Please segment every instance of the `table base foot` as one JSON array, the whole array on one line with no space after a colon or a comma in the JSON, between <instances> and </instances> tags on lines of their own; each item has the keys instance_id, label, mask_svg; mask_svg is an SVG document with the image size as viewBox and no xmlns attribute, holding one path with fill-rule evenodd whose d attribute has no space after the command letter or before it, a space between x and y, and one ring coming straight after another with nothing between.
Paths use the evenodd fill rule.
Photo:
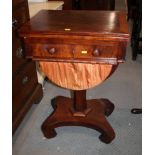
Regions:
<instances>
[{"instance_id":1,"label":"table base foot","mask_svg":"<svg viewBox=\"0 0 155 155\"><path fill-rule=\"evenodd\" d=\"M112 103L107 99L97 99L87 100L87 109L89 109L86 115L73 115L73 111L70 109L73 109L73 100L70 98L65 97L61 96L59 96L52 100L52 103L54 110L50 116L46 119L42 126L42 130L45 137L48 138L52 138L56 136L55 128L63 126L82 126L94 129L100 132L102 134L99 138L102 142L106 143L110 143L115 137L115 133L113 129L106 119L106 116L108 116L113 112L114 108L114 104Z\"/></svg>"}]
</instances>

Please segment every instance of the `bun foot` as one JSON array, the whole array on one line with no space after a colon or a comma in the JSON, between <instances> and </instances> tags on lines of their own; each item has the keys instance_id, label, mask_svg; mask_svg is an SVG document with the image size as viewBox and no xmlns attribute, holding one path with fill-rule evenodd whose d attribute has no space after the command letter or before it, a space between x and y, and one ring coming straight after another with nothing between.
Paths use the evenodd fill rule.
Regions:
<instances>
[{"instance_id":1,"label":"bun foot","mask_svg":"<svg viewBox=\"0 0 155 155\"><path fill-rule=\"evenodd\" d=\"M56 98L58 97L56 97L51 100L51 104L54 110L56 110L57 107L56 102Z\"/></svg>"},{"instance_id":2,"label":"bun foot","mask_svg":"<svg viewBox=\"0 0 155 155\"><path fill-rule=\"evenodd\" d=\"M42 127L42 129L44 136L48 139L56 137L57 133L56 133L55 129L51 129Z\"/></svg>"},{"instance_id":3,"label":"bun foot","mask_svg":"<svg viewBox=\"0 0 155 155\"><path fill-rule=\"evenodd\" d=\"M106 108L104 108L104 112L105 116L107 116L111 115L113 111L115 106L114 105L110 100L106 99L99 99L101 100L101 104Z\"/></svg>"},{"instance_id":4,"label":"bun foot","mask_svg":"<svg viewBox=\"0 0 155 155\"><path fill-rule=\"evenodd\" d=\"M114 134L110 137L108 136L104 133L99 136L100 141L106 143L107 144L111 143L114 138L115 138L115 134Z\"/></svg>"}]
</instances>

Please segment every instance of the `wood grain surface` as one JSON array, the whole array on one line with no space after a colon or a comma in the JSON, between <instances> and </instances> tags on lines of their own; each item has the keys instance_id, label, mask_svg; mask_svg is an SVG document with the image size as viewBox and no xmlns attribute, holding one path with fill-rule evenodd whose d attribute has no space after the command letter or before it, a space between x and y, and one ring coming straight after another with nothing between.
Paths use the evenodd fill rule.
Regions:
<instances>
[{"instance_id":1,"label":"wood grain surface","mask_svg":"<svg viewBox=\"0 0 155 155\"><path fill-rule=\"evenodd\" d=\"M77 90L81 90L90 88L95 86L99 84L106 79L111 72L112 70L112 65L100 64L92 64L74 63L68 63L62 62L64 63L58 62L40 62L40 66L41 68L48 78L56 84L60 86L68 89Z\"/></svg>"}]
</instances>

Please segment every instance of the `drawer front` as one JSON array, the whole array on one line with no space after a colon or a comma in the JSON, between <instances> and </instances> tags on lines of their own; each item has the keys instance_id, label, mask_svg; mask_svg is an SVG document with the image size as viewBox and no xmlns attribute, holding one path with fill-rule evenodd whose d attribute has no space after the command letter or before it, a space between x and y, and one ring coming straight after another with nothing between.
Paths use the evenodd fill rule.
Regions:
<instances>
[{"instance_id":1,"label":"drawer front","mask_svg":"<svg viewBox=\"0 0 155 155\"><path fill-rule=\"evenodd\" d=\"M82 58L80 59L85 58L93 59L98 58L98 59L101 58L99 59L106 58L115 58L117 57L118 47L116 46L102 46L94 45L90 46L82 45L77 45L79 46L75 46L74 51L74 58Z\"/></svg>"},{"instance_id":2,"label":"drawer front","mask_svg":"<svg viewBox=\"0 0 155 155\"><path fill-rule=\"evenodd\" d=\"M38 44L36 45L37 44L31 46L31 48L33 53L33 57L42 58L61 58L59 59L64 58L64 59L67 58L73 58L73 47L71 44L70 46L68 45L62 44L64 45L56 44Z\"/></svg>"},{"instance_id":3,"label":"drawer front","mask_svg":"<svg viewBox=\"0 0 155 155\"><path fill-rule=\"evenodd\" d=\"M17 71L19 67L24 65L27 61L28 60L24 59L24 52L19 39L16 37L14 31L13 33L13 37L12 41L13 39L12 52L12 63L13 75L14 75L16 71Z\"/></svg>"},{"instance_id":4,"label":"drawer front","mask_svg":"<svg viewBox=\"0 0 155 155\"><path fill-rule=\"evenodd\" d=\"M13 116L15 116L15 115L18 111L19 110L20 110L27 99L31 94L37 84L37 77L36 73L35 64L34 62L29 62L31 63L28 63L25 67L20 73L21 74L17 75L15 79L13 79L13 96L12 94L13 98Z\"/></svg>"},{"instance_id":5,"label":"drawer front","mask_svg":"<svg viewBox=\"0 0 155 155\"><path fill-rule=\"evenodd\" d=\"M29 20L29 12L27 3L23 3L23 5L22 5L13 11L13 14L12 19L13 17L12 21L12 25L13 29L17 29L21 26L27 21Z\"/></svg>"},{"instance_id":6,"label":"drawer front","mask_svg":"<svg viewBox=\"0 0 155 155\"><path fill-rule=\"evenodd\" d=\"M96 44L91 45L87 45L67 44L61 44L57 43L57 44L38 43L34 43L26 42L26 49L27 57L31 58L35 60L39 60L58 61L72 62L95 63L100 63L117 64L117 62L122 62L124 58L125 54L125 50L121 47L123 47L121 44L117 43L109 43L107 42L100 45L94 45Z\"/></svg>"}]
</instances>

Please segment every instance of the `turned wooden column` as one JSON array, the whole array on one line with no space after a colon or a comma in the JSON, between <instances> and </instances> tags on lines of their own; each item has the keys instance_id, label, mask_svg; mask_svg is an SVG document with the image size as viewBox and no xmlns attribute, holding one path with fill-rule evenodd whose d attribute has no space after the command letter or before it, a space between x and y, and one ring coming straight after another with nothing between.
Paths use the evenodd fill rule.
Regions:
<instances>
[{"instance_id":1,"label":"turned wooden column","mask_svg":"<svg viewBox=\"0 0 155 155\"><path fill-rule=\"evenodd\" d=\"M71 111L73 115L74 116L78 116L83 117L87 116L87 115L91 110L90 106L88 109L87 105L86 94L86 90L74 90L73 93L74 94L73 99L73 108L72 106Z\"/></svg>"},{"instance_id":2,"label":"turned wooden column","mask_svg":"<svg viewBox=\"0 0 155 155\"><path fill-rule=\"evenodd\" d=\"M86 110L87 109L86 96L86 90L81 90L77 91L74 91L74 99L73 97L74 101L74 110L80 112L82 112Z\"/></svg>"}]
</instances>

